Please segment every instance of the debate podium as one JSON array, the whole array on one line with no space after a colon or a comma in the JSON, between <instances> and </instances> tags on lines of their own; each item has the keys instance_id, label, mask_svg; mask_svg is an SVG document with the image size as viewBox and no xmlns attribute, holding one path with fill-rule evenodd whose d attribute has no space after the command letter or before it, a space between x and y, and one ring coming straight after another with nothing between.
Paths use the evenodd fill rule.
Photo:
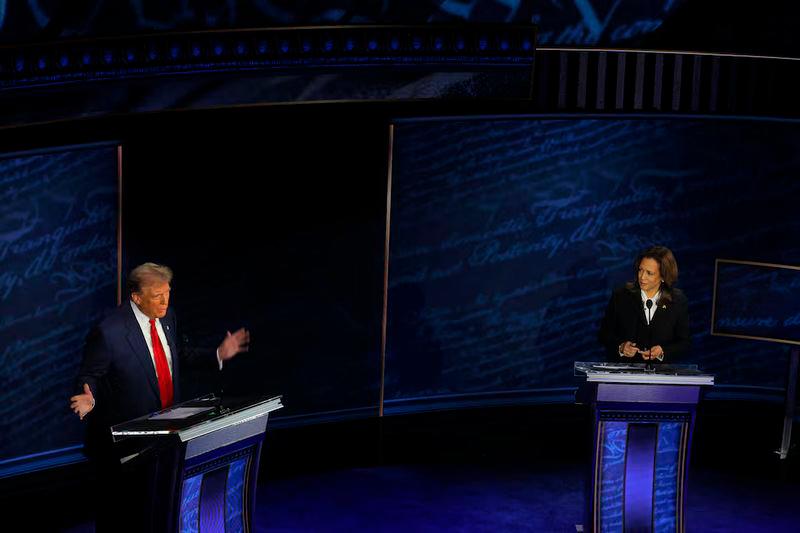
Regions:
<instances>
[{"instance_id":1,"label":"debate podium","mask_svg":"<svg viewBox=\"0 0 800 533\"><path fill-rule=\"evenodd\" d=\"M577 402L591 404L593 424L593 453L587 530L594 532L620 531L629 532L685 532L686 477L697 405L704 387L713 385L714 377L703 373L694 365L575 362L575 374L586 378L578 392Z\"/></svg>"},{"instance_id":2,"label":"debate podium","mask_svg":"<svg viewBox=\"0 0 800 533\"><path fill-rule=\"evenodd\" d=\"M172 406L168 409L114 426L111 432L124 471L136 474L133 478L141 480L142 498L132 512L145 515L129 517L137 523L136 528L159 532L252 532L259 458L270 413L282 407L280 396L269 398L222 398L210 395ZM121 516L119 524L124 525L127 517Z\"/></svg>"}]
</instances>

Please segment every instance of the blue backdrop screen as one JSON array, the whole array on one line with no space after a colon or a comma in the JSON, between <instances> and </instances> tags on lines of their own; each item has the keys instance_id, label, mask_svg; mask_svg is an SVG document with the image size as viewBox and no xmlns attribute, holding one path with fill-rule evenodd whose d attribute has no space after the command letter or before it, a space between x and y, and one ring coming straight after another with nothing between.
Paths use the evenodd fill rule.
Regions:
<instances>
[{"instance_id":1,"label":"blue backdrop screen","mask_svg":"<svg viewBox=\"0 0 800 533\"><path fill-rule=\"evenodd\" d=\"M796 297L800 284L800 268L745 264L724 261L720 261L717 266L714 323L714 332L719 334L740 335L800 343L800 301Z\"/></svg>"},{"instance_id":2,"label":"blue backdrop screen","mask_svg":"<svg viewBox=\"0 0 800 533\"><path fill-rule=\"evenodd\" d=\"M146 2L142 0L123 0L111 4L98 0L85 1L79 8L66 0L13 0L0 3L0 41L27 41L37 37L45 39L127 34L141 32L287 26L368 24L418 24L451 22L536 24L540 30L539 45L592 45L625 42L653 33L667 20L680 13L680 7L689 4L688 0L573 0L546 2L531 0L472 0L421 2L386 0L379 2L353 2L349 0L327 0L323 2L292 2L284 0L227 0L223 3L204 0L183 0L179 2Z\"/></svg>"},{"instance_id":3,"label":"blue backdrop screen","mask_svg":"<svg viewBox=\"0 0 800 533\"><path fill-rule=\"evenodd\" d=\"M69 398L72 394L86 334L103 312L116 305L118 188L117 183L117 149L113 144L34 153L16 154L0 158L0 356L0 388L3 392L0 408L0 461L81 444L81 424L69 408Z\"/></svg>"},{"instance_id":4,"label":"blue backdrop screen","mask_svg":"<svg viewBox=\"0 0 800 533\"><path fill-rule=\"evenodd\" d=\"M635 254L651 244L663 244L674 250L680 269L679 285L688 296L693 345L687 361L699 363L723 385L781 387L785 365L785 346L709 336L715 258L729 256L791 264L800 258L800 242L785 237L797 233L800 222L794 205L798 192L800 124L741 120L617 118L556 120L414 120L397 123L394 142L385 395L388 403L421 398L574 387L573 361L604 358L597 336L598 325L613 288L633 278Z\"/></svg>"}]
</instances>

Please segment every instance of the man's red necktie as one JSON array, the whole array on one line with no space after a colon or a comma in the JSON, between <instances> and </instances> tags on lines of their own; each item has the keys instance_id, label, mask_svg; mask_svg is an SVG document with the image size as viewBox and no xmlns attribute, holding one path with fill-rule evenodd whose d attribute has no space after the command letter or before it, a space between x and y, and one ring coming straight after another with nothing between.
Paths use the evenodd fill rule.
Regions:
<instances>
[{"instance_id":1,"label":"man's red necktie","mask_svg":"<svg viewBox=\"0 0 800 533\"><path fill-rule=\"evenodd\" d=\"M173 401L173 384L165 352L156 328L155 319L150 319L150 330L152 342L153 352L158 380L162 408L166 408L172 405Z\"/></svg>"}]
</instances>

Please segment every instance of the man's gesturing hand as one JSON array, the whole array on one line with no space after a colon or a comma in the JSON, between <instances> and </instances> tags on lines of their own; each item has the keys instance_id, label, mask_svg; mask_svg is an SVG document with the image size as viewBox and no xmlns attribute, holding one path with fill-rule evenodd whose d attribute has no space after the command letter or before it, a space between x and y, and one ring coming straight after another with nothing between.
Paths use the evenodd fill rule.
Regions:
<instances>
[{"instance_id":1,"label":"man's gesturing hand","mask_svg":"<svg viewBox=\"0 0 800 533\"><path fill-rule=\"evenodd\" d=\"M70 398L70 407L81 419L93 409L95 402L92 392L88 384L84 383L83 388L84 393L82 394L76 395Z\"/></svg>"},{"instance_id":2,"label":"man's gesturing hand","mask_svg":"<svg viewBox=\"0 0 800 533\"><path fill-rule=\"evenodd\" d=\"M223 362L230 359L240 352L247 352L249 349L250 335L249 331L244 328L241 328L232 334L228 331L226 336L218 348L218 355Z\"/></svg>"}]
</instances>

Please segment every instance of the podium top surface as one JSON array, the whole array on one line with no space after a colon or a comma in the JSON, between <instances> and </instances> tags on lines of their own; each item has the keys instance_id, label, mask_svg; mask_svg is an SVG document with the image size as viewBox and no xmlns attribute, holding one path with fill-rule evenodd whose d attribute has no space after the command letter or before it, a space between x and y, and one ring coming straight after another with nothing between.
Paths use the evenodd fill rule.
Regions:
<instances>
[{"instance_id":1,"label":"podium top surface","mask_svg":"<svg viewBox=\"0 0 800 533\"><path fill-rule=\"evenodd\" d=\"M200 436L261 417L266 416L271 412L282 407L281 396L269 397L250 397L222 398L212 394L177 404L167 409L113 426L111 430L114 440L129 437L154 437L176 435L184 442Z\"/></svg>"},{"instance_id":2,"label":"podium top surface","mask_svg":"<svg viewBox=\"0 0 800 533\"><path fill-rule=\"evenodd\" d=\"M579 362L575 361L574 366L575 376L585 376L587 382L608 383L651 384L682 385L714 385L714 375L703 373L697 366L688 364L679 365L635 363Z\"/></svg>"}]
</instances>

